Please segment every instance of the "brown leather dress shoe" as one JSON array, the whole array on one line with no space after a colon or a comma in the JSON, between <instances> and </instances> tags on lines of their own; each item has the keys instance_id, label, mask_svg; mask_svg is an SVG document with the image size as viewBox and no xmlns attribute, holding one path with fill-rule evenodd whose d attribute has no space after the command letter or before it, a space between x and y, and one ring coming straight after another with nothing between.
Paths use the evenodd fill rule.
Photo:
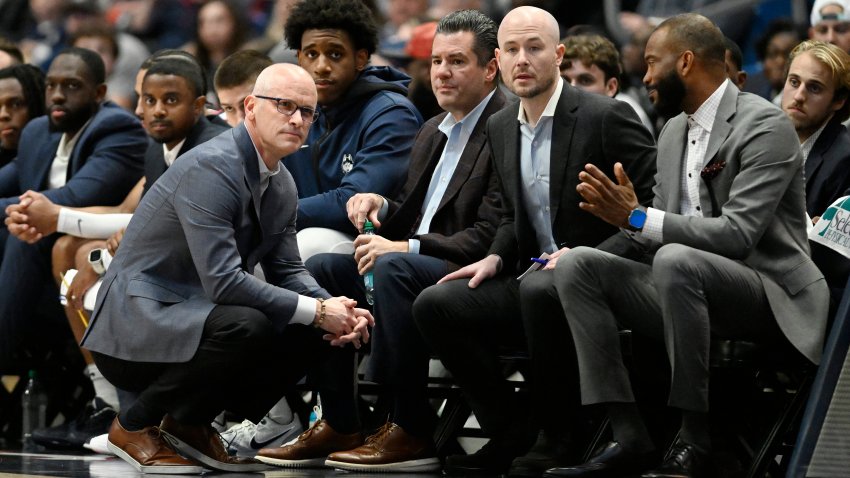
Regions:
<instances>
[{"instance_id":1,"label":"brown leather dress shoe","mask_svg":"<svg viewBox=\"0 0 850 478\"><path fill-rule=\"evenodd\" d=\"M326 466L351 471L382 472L428 472L440 470L441 466L432 441L427 439L422 439L409 434L396 424L388 422L373 435L367 438L364 445L352 450L332 453L325 462Z\"/></svg>"},{"instance_id":2,"label":"brown leather dress shoe","mask_svg":"<svg viewBox=\"0 0 850 478\"><path fill-rule=\"evenodd\" d=\"M256 459L266 463L278 466L299 468L306 467L323 467L329 454L337 451L353 449L363 444L363 436L360 432L346 435L338 433L324 420L320 420L300 435L297 439L278 448L264 448L258 452Z\"/></svg>"},{"instance_id":3,"label":"brown leather dress shoe","mask_svg":"<svg viewBox=\"0 0 850 478\"><path fill-rule=\"evenodd\" d=\"M246 472L267 470L267 466L251 458L230 456L225 449L219 434L209 425L186 425L178 422L167 414L161 423L161 430L166 440L179 452L199 462L209 468L220 471L233 472Z\"/></svg>"},{"instance_id":4,"label":"brown leather dress shoe","mask_svg":"<svg viewBox=\"0 0 850 478\"><path fill-rule=\"evenodd\" d=\"M148 427L139 431L131 432L123 428L116 417L113 421L109 430L107 446L114 453L142 473L171 474L200 474L204 472L205 468L181 456L163 439L159 427Z\"/></svg>"}]
</instances>

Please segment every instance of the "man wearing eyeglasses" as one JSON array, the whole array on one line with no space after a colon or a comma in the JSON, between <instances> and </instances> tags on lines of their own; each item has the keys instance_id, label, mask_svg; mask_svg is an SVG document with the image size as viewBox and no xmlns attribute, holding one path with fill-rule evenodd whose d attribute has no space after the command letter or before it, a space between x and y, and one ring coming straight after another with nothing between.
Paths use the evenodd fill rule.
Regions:
<instances>
[{"instance_id":1,"label":"man wearing eyeglasses","mask_svg":"<svg viewBox=\"0 0 850 478\"><path fill-rule=\"evenodd\" d=\"M263 467L252 459L230 457L210 423L223 408L258 421L282 394L281 388L291 385L335 346L366 341L372 316L347 297L330 297L301 265L295 235L297 196L293 179L279 160L301 148L314 116L317 97L312 77L298 66L281 64L263 70L245 104L245 123L191 150L165 172L144 197L127 228L122 245L106 275L82 346L89 349L103 375L118 387L139 393L138 401L118 414L109 431L109 448L142 473L202 473L206 468L230 472L257 471ZM258 262L265 269L266 282L251 275Z\"/></svg>"}]
</instances>

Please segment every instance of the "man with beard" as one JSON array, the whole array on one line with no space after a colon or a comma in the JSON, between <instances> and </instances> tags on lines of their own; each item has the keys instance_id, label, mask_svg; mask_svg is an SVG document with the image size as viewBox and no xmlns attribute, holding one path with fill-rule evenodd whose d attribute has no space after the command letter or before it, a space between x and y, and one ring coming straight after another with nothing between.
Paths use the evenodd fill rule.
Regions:
<instances>
[{"instance_id":1,"label":"man with beard","mask_svg":"<svg viewBox=\"0 0 850 478\"><path fill-rule=\"evenodd\" d=\"M70 47L55 58L46 74L46 104L50 115L32 120L22 132L17 160L0 170L0 206L6 213L7 224L25 219L26 208L6 208L18 204L20 195L29 190L40 191L54 203L71 207L81 207L99 204L115 205L120 203L142 175L146 137L139 120L110 102L102 103L106 91L103 62L97 54L89 50ZM0 272L0 347L6 357L20 352L22 348L44 352L70 338L63 314L56 299L59 291L51 277L51 250L59 235L54 234L32 245L8 235L7 229L2 230L3 257ZM36 306L44 303L45 317L36 317Z\"/></svg>"},{"instance_id":2,"label":"man with beard","mask_svg":"<svg viewBox=\"0 0 850 478\"><path fill-rule=\"evenodd\" d=\"M551 338L569 335L557 300L539 301L538 282L553 274L551 270L537 271L520 281L516 277L528 267L529 259L548 252L551 266L570 248L582 245L595 246L617 230L578 207L577 175L586 160L598 161L606 171L613 171L614 162L623 161L635 180L640 198L649 203L655 154L652 138L629 105L608 97L584 92L565 83L558 69L565 50L559 43L558 21L543 9L525 6L510 11L499 27L496 55L503 81L521 100L490 117L487 130L495 174L500 183L505 211L485 258L448 275L421 293L413 306L414 318L423 338L449 370L469 400L476 417L491 441L474 455L447 457L445 468L448 473L502 473L510 469L510 475L539 476L545 469L570 463L577 448L571 435L577 403L577 374L569 365L574 352ZM528 423L512 387L505 382L497 352L502 345L529 349L532 360L532 381L535 415L532 427L540 432L530 452L522 458L533 438Z\"/></svg>"},{"instance_id":3,"label":"man with beard","mask_svg":"<svg viewBox=\"0 0 850 478\"><path fill-rule=\"evenodd\" d=\"M819 362L826 323L829 294L823 276L809 257L800 149L791 125L783 113L761 98L738 90L725 75L723 34L709 19L696 14L684 14L667 19L651 35L644 54L648 67L644 82L660 114L671 117L658 139L657 175L652 208L641 206L628 176L621 165L614 166L616 182L591 163L579 175L583 209L624 230L595 249L578 248L563 256L555 269L554 286L573 336L580 371L582 404L605 404L615 437L583 465L547 471L546 476L592 477L630 475L650 467L653 446L639 415L620 347L618 327L664 342L672 371L668 405L681 412L681 425L674 448L660 467L644 474L644 478L709 476L711 447L708 418L709 345L712 338L745 339L773 347L775 353Z\"/></svg>"},{"instance_id":4,"label":"man with beard","mask_svg":"<svg viewBox=\"0 0 850 478\"><path fill-rule=\"evenodd\" d=\"M62 207L52 202L43 194L29 191L23 195L21 203L26 205L26 223L8 227L20 239L34 242L57 231L66 235L59 238L53 248L53 278L62 278L71 267L77 271L68 285L65 315L77 341L81 339L86 329L79 317L85 295L101 277L141 197L179 156L227 129L204 118L205 88L200 66L180 58L162 59L151 66L145 76L142 89L142 102L146 129L151 139L145 157L145 175L120 205L83 208ZM96 396L82 414L73 420L54 427L34 430L33 441L50 448L79 449L92 437L107 433L118 404L115 388L105 380L88 352L83 349L87 377L93 382Z\"/></svg>"}]
</instances>

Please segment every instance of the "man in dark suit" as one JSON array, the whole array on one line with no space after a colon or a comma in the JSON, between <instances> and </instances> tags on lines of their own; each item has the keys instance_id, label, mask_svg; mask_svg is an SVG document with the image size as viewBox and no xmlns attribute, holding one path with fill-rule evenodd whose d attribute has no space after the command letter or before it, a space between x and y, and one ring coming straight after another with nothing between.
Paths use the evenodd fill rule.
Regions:
<instances>
[{"instance_id":1,"label":"man in dark suit","mask_svg":"<svg viewBox=\"0 0 850 478\"><path fill-rule=\"evenodd\" d=\"M485 256L500 216L498 187L491 173L491 158L485 133L486 120L505 105L505 96L496 87L497 68L495 55L497 24L479 11L463 10L444 17L437 26L431 57L431 83L438 102L447 112L430 119L419 131L412 152L407 180L398 199L387 199L375 193L355 194L346 205L351 222L361 231L367 218L377 226L379 235L361 235L355 240L356 254L319 254L307 260L307 267L330 293L349 295L359 301L366 300L362 274L374 273L376 325L366 378L386 386L391 412L387 423L364 446L329 442L330 430L340 431L337 423L324 423L294 445L260 451L259 459L276 465L297 466L329 456L327 466L341 469L404 472L437 470L440 466L433 444L434 412L426 398L429 352L412 321L412 304L419 292L452 270ZM350 355L347 375L338 376L336 380L354 380ZM323 410L330 406L321 391Z\"/></svg>"},{"instance_id":2,"label":"man in dark suit","mask_svg":"<svg viewBox=\"0 0 850 478\"><path fill-rule=\"evenodd\" d=\"M682 413L677 442L662 466L643 475L648 478L710 476L708 405L710 340L715 337L757 341L776 348L775 352L819 362L826 324L828 292L823 276L809 257L801 157L792 127L784 114L762 98L738 90L725 75L723 34L710 20L697 14L684 14L667 19L651 34L644 53L649 68L643 80L658 111L670 119L659 137L657 175L652 208L641 207L622 165L615 166L616 183L591 164L580 175L581 208L630 233L620 232L596 249L578 248L563 256L555 269L554 285L573 335L581 377L582 404L605 404L615 437L584 465L548 471L545 476L585 477L630 475L645 470L651 463L653 446L639 415L619 345L618 326L665 343L672 371L668 404Z\"/></svg>"},{"instance_id":3,"label":"man in dark suit","mask_svg":"<svg viewBox=\"0 0 850 478\"><path fill-rule=\"evenodd\" d=\"M272 65L259 76L252 95L247 98L245 124L190 151L166 171L144 197L129 224L120 250L106 273L90 323L81 345L89 349L103 375L119 388L140 393L133 405L121 411L109 431L109 447L141 472L202 472L195 462L220 471L248 471L263 466L253 460L230 457L210 422L224 408L258 420L279 397L282 389L295 383L331 346L367 340L370 314L345 297L330 298L304 268L298 255L295 233L297 198L294 183L279 159L301 148L315 114L316 90L310 75L295 65ZM261 262L268 283L250 273ZM173 446L196 462L189 461L174 452Z\"/></svg>"},{"instance_id":4,"label":"man in dark suit","mask_svg":"<svg viewBox=\"0 0 850 478\"><path fill-rule=\"evenodd\" d=\"M649 201L655 151L651 137L629 105L604 96L584 92L565 84L558 73L565 46L558 44L558 24L548 12L532 7L520 7L511 11L500 25L496 55L504 83L521 98L519 105L494 113L487 125L495 174L500 183L505 210L487 257L444 277L439 284L424 290L414 304L414 318L427 344L435 351L464 391L484 431L493 439L473 456L447 458L446 470L453 473L477 471L504 472L515 458L528 449L528 419L518 405L512 386L506 385L497 355L500 345L526 348L526 337L534 364L545 363L546 357L535 345L539 336L565 336L566 325L556 301L539 302L527 294L527 284L539 275L551 275L549 270L535 272L520 282L516 276L529 265L529 258L551 253L552 263L570 247L597 244L617 230L578 207L579 197L575 189L578 173L586 161L601 162L609 172L616 161L625 160L643 199ZM565 377L557 390L539 390L535 426L543 430L531 454L515 461L510 473L537 474L568 459L572 447L568 434L569 394L562 389L577 386L577 379L565 364L555 370ZM532 379L539 379L536 368Z\"/></svg>"},{"instance_id":5,"label":"man in dark suit","mask_svg":"<svg viewBox=\"0 0 850 478\"><path fill-rule=\"evenodd\" d=\"M850 114L850 55L835 45L814 40L807 40L796 47L790 54L788 71L782 96L782 108L793 124L800 142L804 163L804 176L806 184L806 208L810 217L820 216L850 185L850 134L842 124Z\"/></svg>"},{"instance_id":6,"label":"man in dark suit","mask_svg":"<svg viewBox=\"0 0 850 478\"><path fill-rule=\"evenodd\" d=\"M17 159L0 170L0 209L19 204L19 196L28 190L40 191L55 204L73 207L120 203L141 176L146 137L144 131L137 119L112 103L101 103L106 92L103 63L99 56L90 50L70 48L55 58L48 71L46 81L46 101L49 115L31 121L22 132ZM18 353L22 343L29 351L45 349L49 350L70 337L57 300L58 290L51 276L51 249L58 236L53 235L33 245L9 236L5 227L0 237L4 249L0 275L0 327L0 349L6 355ZM39 301L47 305L46 318L37 320L35 310ZM7 224L15 219L11 216L26 212L8 210Z\"/></svg>"}]
</instances>

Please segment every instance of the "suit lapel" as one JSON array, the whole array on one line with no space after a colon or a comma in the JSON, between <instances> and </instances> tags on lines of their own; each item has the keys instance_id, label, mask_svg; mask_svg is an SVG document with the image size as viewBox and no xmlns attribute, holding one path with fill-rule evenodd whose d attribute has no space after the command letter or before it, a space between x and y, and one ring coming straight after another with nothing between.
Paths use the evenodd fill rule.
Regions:
<instances>
[{"instance_id":1,"label":"suit lapel","mask_svg":"<svg viewBox=\"0 0 850 478\"><path fill-rule=\"evenodd\" d=\"M56 155L61 138L62 133L55 132L48 134L47 140L43 143L39 149L39 154L33 158L38 159L38 170L35 178L42 178L42 183L34 186L34 188L41 189L46 189L49 179L49 172Z\"/></svg>"},{"instance_id":2,"label":"suit lapel","mask_svg":"<svg viewBox=\"0 0 850 478\"><path fill-rule=\"evenodd\" d=\"M555 111L552 128L552 141L550 153L550 218L553 224L558 212L562 196L572 194L562 190L567 180L566 176L570 170L577 175L575 169L570 168L570 152L576 121L576 111L579 107L578 96L572 89L573 88L565 83ZM584 167L582 164L578 164L578 168Z\"/></svg>"},{"instance_id":3,"label":"suit lapel","mask_svg":"<svg viewBox=\"0 0 850 478\"><path fill-rule=\"evenodd\" d=\"M807 189L808 193L811 182L807 179L815 177L818 171L824 163L834 141L839 136L834 130L845 127L839 122L834 117L824 129L811 150L804 166Z\"/></svg>"},{"instance_id":4,"label":"suit lapel","mask_svg":"<svg viewBox=\"0 0 850 478\"><path fill-rule=\"evenodd\" d=\"M261 202L260 181L258 158L257 152L243 123L232 130L238 148L244 161L245 182L251 193L254 212L259 222L261 215L260 206Z\"/></svg>"},{"instance_id":5,"label":"suit lapel","mask_svg":"<svg viewBox=\"0 0 850 478\"><path fill-rule=\"evenodd\" d=\"M708 143L705 157L703 162L703 166L707 166L717 160L716 156L721 146L726 140L732 130L732 128L729 122L736 112L737 106L737 99L739 91L734 85L728 84L718 107L715 117ZM706 187L700 187L700 204L705 217L714 217L714 207L711 195L710 186L703 178L702 182Z\"/></svg>"}]
</instances>

